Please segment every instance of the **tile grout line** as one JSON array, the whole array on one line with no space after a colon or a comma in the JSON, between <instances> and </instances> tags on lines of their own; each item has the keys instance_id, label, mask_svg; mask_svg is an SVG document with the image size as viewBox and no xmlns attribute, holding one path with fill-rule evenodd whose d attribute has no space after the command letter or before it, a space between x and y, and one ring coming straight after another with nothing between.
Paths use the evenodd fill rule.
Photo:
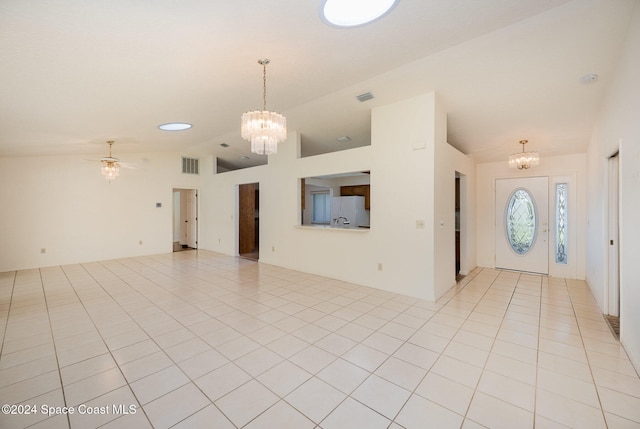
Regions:
<instances>
[{"instance_id":1,"label":"tile grout line","mask_svg":"<svg viewBox=\"0 0 640 429\"><path fill-rule=\"evenodd\" d=\"M469 278L462 287L458 290L438 308L431 317L424 322L416 331L411 337L404 341L402 345L409 343L409 339L423 327L431 320L453 300L456 296L464 291L478 276L484 269L480 269L473 277ZM402 427L396 420L413 395L417 395L423 398L421 395L417 394L416 391L420 385L428 375L433 367L437 362L440 357L446 348L446 346L439 354L438 352L438 356L431 365L426 371L414 388L411 390L409 395L397 412L391 420L390 425L394 423ZM436 404L456 414L460 415L460 414L450 409L439 404ZM448 341L447 346L449 345L455 336L455 333ZM398 385L394 382L386 380L393 384L404 389L404 387ZM464 320L467 321L469 316L473 311L472 309ZM462 419L461 428L464 423L465 416L461 416ZM479 303L482 299L481 297L473 308L476 308ZM489 286L485 291L482 296L484 296L491 286ZM456 331L456 334L461 330L462 324ZM389 356L380 366L389 359L393 355L389 355ZM428 401L433 402L426 398L423 399ZM352 398L356 401L358 399ZM401 345L396 351L401 347ZM410 362L407 363L411 364Z\"/></svg>"},{"instance_id":2,"label":"tile grout line","mask_svg":"<svg viewBox=\"0 0 640 429\"><path fill-rule=\"evenodd\" d=\"M274 406L281 400L303 415L319 427L319 425L341 405L349 399L357 402L363 406L368 408L382 417L390 421L390 425L393 424L398 415L411 397L417 387L413 389L410 393L407 399L400 408L396 414L392 419L388 417L352 396L352 394L370 378L374 375L381 378L386 381L399 387L405 390L408 390L402 386L400 386L394 382L386 379L375 374L375 371L381 367L387 361L392 357L392 354L388 354L384 361L379 364L373 371L361 367L343 358L344 352L341 356L333 355L337 357L333 362L337 361L339 359L345 360L347 362L369 373L370 374L361 381L356 387L354 387L350 393L346 393L336 388L317 376L317 374L323 370L321 369L315 374L311 374L311 377L304 382L303 384L309 381L310 379L315 378L344 394L345 394L345 398L338 403L333 409L316 424L311 418L298 409L285 398L289 394L293 392L289 392L285 397L280 397L276 392L271 392L278 396L279 400L261 413L255 416L252 420L247 423L247 425L252 421L258 418L267 411ZM376 330L372 330L373 332L358 342L350 350L359 345L363 345L377 351L387 354L387 353L376 349L365 344L364 343L365 340L381 330L385 326L394 320L398 316L395 316L394 319L388 320L387 319L386 323ZM376 309L382 306L391 300L387 299L382 303L377 305L373 308L361 314L358 318L363 315L368 314L372 312ZM443 304L439 309L435 311L433 315L422 323L421 327L425 325L432 318L445 306ZM290 357L284 359L308 373L306 369L301 367L294 362L290 362ZM347 324L355 324L367 328L366 326L354 322L357 318L346 322ZM397 347L394 352L396 351L404 345L408 343L408 339L402 342L402 344ZM407 308L411 308L411 306L407 306L400 314L404 314L406 312ZM308 345L304 350L314 345L315 342ZM262 385L262 384L256 377L252 378ZM429 371L429 369L422 378L423 380ZM290 317L295 317L297 313L290 315ZM339 306L342 308L347 308L347 306ZM263 385L266 388L271 391L269 387ZM465 286L470 283L471 280L465 284ZM308 323L317 326L313 322ZM475 278L479 273L479 272L473 277ZM327 367L332 364L323 367L323 369ZM400 340L397 338L389 335L391 337ZM237 390L240 386L232 391ZM334 334L339 335L335 331ZM417 328L416 331L417 331L421 328ZM412 363L406 362L410 365ZM464 288L460 290L461 292ZM384 335L388 335L386 334L382 333ZM294 357L297 353L293 355ZM301 385L297 387L298 389ZM327 302L326 300L323 302ZM228 392L228 394L232 392Z\"/></svg>"},{"instance_id":3,"label":"tile grout line","mask_svg":"<svg viewBox=\"0 0 640 429\"><path fill-rule=\"evenodd\" d=\"M592 382L597 398L600 410L605 425L608 429L608 424L605 411L604 406L603 406L598 384L596 382L592 367L582 333L581 325L579 322L578 314L576 312L572 295L571 290L565 280L565 284L567 288L568 296L571 303L572 311L574 316L576 320L576 324L580 337L580 341L584 352ZM589 297L593 299L592 291L589 291Z\"/></svg>"},{"instance_id":4,"label":"tile grout line","mask_svg":"<svg viewBox=\"0 0 640 429\"><path fill-rule=\"evenodd\" d=\"M115 358L112 350L107 343L104 336L95 322L95 320L87 309L83 300L78 294L76 289L73 285L73 283L69 278L69 283L88 316L91 320L94 327L99 336L100 336L112 359L126 383L133 396L139 404L149 424L152 424L141 402L138 398L131 386L131 384L123 372L121 367ZM93 284L98 288L103 290L112 301L118 305L118 307L122 308L118 302L103 286L99 281L83 264L79 264L83 271L93 280ZM119 387L108 392L104 393L98 397L105 395L119 389ZM117 419L117 418L106 423L107 424ZM67 272L63 270L68 278ZM89 360L90 358L83 360L84 361Z\"/></svg>"},{"instance_id":5,"label":"tile grout line","mask_svg":"<svg viewBox=\"0 0 640 429\"><path fill-rule=\"evenodd\" d=\"M392 419L384 415L379 411L372 408L368 405L351 396L362 384L373 375L375 375L375 371L381 367L392 355L388 355L386 359L373 371L371 372L365 369L366 371L371 373L350 393L347 397L340 402L336 408L339 406L349 398L357 402L370 409L384 418L390 420L390 424L394 423L400 426L402 426L395 421L406 405L419 386L422 381L428 374L442 354L442 352L440 352L438 357L427 371L415 388L411 391L406 401L402 405ZM464 287L457 291L447 300L445 304L442 304L440 308L434 312L435 313L420 326L422 327L425 325L445 307L456 295L464 290L484 269L482 269L471 279L465 283ZM377 376L405 390L407 389L399 385L394 382L387 380L382 377ZM487 293L491 286L489 285L483 294L483 296ZM359 344L362 344L363 341L370 337L373 333L368 336L364 338ZM499 272L493 280L491 284L499 277ZM474 307L474 309L478 305L482 298L480 298ZM459 415L458 413L445 407L444 408ZM328 417L332 413L330 413L326 416L325 416L321 422ZM447 340L449 344L453 339L453 337ZM404 344L408 343L408 339L403 342L403 346ZM460 327L456 329L456 333L460 331ZM466 416L461 416L465 421ZM464 321L468 320L468 314L467 316ZM402 346L400 346L395 350L397 351ZM377 330L374 333L379 331L382 327ZM416 329L417 332L420 328ZM429 399L423 398L427 400Z\"/></svg>"},{"instance_id":6,"label":"tile grout line","mask_svg":"<svg viewBox=\"0 0 640 429\"><path fill-rule=\"evenodd\" d=\"M549 419L548 421L564 421L556 416L554 417L539 416L539 419L536 418L539 405L544 405L544 395L537 394L541 368L539 367L542 358L544 360L543 350L539 349L549 335L546 330L561 329L550 324L550 315L555 314L555 305L552 300L551 290L545 295L545 278L541 277L539 283L532 285L528 277L523 280L521 273L514 285L504 289L498 283L501 272L492 273L494 276L488 285L484 282L490 278L478 278L484 269L478 270L472 281L479 280L477 284L470 281L452 295L449 295L443 303L436 303L439 307L420 307L420 300L410 302L398 298L400 295L376 295L387 291L375 291L368 294L361 286L343 287L340 282L323 283L320 279L298 276L286 272L264 270L261 273L253 267L237 266L230 263L220 263L214 259L209 260L203 256L204 265L198 265L199 261L181 259L180 261L167 258L127 258L124 261L116 260L107 262L117 262L112 266L100 265L109 275L94 277L94 283L85 289L82 278L73 276L75 272L70 272L74 280L67 274L66 267L61 267L80 304L90 318L95 329L124 378L126 380L118 362L113 357L111 348L106 344L106 338L115 338L120 327L126 327L125 322L107 320L108 314L100 309L102 299L110 299L128 316L133 326L138 326L148 339L138 341L136 335L117 340L114 344L124 344L126 342L121 340L134 339L136 341L113 351L149 340L160 349L174 365L180 369L178 361L167 354L166 350L173 346L172 341L179 339L180 341L175 347L184 344L189 340L183 341L181 336L163 338L160 343L155 342L158 335L152 336L139 324L145 322L145 326L155 326L161 318L155 320L153 318L146 319L146 315L155 314L166 317L176 322L176 326L180 326L195 336L193 338L202 341L202 337L191 330L196 328L194 320L201 320L197 313L206 314L212 321L219 321L226 328L235 330L240 336L258 343L258 350L264 348L270 350L267 346L277 339L264 344L248 336L256 330L251 328L251 324L240 325L231 318L224 319L232 322L225 322L197 306L197 294L204 294L209 302L209 297L213 306L224 305L232 309L232 312L241 313L264 323L264 326L279 329L273 321L276 312L263 320L247 312L249 307L241 303L245 300L260 304L270 297L281 299L287 303L272 307L270 306L268 311L279 311L285 315L284 319L295 319L305 323L299 328L282 330L286 336L296 337L306 344L303 348L286 357L275 352L282 360L281 362L287 362L311 374L311 376L292 390L294 391L314 377L344 394L346 397L327 414L322 417L321 423L349 398L389 421L389 427L402 427L396 421L414 395L417 395L416 391L425 378L432 370L438 359L441 359L447 347L449 347L460 332L465 329L465 322L474 321L474 326L469 325L469 333L478 332L477 335L485 336L492 341L471 397L462 418L461 428L468 418L470 424L475 422L467 417L475 396L479 393L478 389L485 371L492 371L487 369L492 351L496 349L500 328L511 321L514 323L506 327L515 330L506 333L517 333L522 328L526 333L530 329L526 326L519 327L518 323L530 323L530 319L536 314L527 310L526 307L535 308L535 300L529 299L534 291L531 287L538 288L540 295L538 296L537 338L523 338L527 344L536 344L535 365L535 383L534 386L535 394L533 399L533 425L537 420L539 424L543 424L543 419ZM441 337L447 342L441 352L438 352L431 366L419 380L416 386L410 391L399 383L409 385L393 374L388 379L385 371L380 374L374 373L393 358L414 366L417 365L394 355L400 348L410 343L412 337L437 316L440 315L444 317L437 319L446 323L440 327L448 335ZM384 358L378 366L370 370L366 369L366 378L348 393L334 387L334 383L324 380L317 375L337 360L343 360L361 369L359 365L346 361L343 357L350 349L338 355L316 344L329 335L338 335L352 341L355 347L359 345L371 348L384 354ZM42 323L45 330L45 339L52 336L57 369L60 380L64 401L66 405L66 398L61 374L60 361L58 360L58 348L62 348L67 342L57 344L53 336L54 326L65 328L73 318L74 312L79 309L73 305L73 302L67 302L65 295L67 293L61 282L53 284L58 279L54 271L50 272L40 268L38 274L31 273L27 279L40 275L40 284L32 282L36 292L39 285L43 293L44 301L35 300L45 304L48 319L48 335L46 334L46 322ZM590 334L591 329L599 328L591 323L595 315L589 306L591 304L583 299L584 289L581 284L573 284L572 288L569 288L567 279L557 283L561 288L567 291L567 297L571 304L571 311L566 314L572 314L580 336L580 342L588 364L591 377L590 384L593 385L598 396L598 403L606 425L606 413L602 403L599 387L595 381L595 370L600 368L609 368L605 366L595 365L593 367L587 353L586 344L589 343L591 348L599 346L597 341L595 343L590 340L598 337ZM386 410L388 407L378 407L374 401L370 406L352 396L373 374L393 385L409 391L409 395L392 418L385 416L380 410ZM302 316L301 312L313 308L319 304L332 302L337 307L329 312L317 310L324 315L322 317L333 315L342 309L348 309L354 313L347 312L340 315L348 319L338 318L345 323L343 326L361 327L367 329L368 334L365 331L349 331L354 334L353 338L358 338L357 341L353 340L351 336L347 337L338 332L341 328L326 328L315 323L318 321L312 312ZM14 327L9 326L9 315L19 310L19 319L17 323L23 320L23 308L20 306L26 298L30 304L35 306L39 303L31 304L32 290L25 290L21 293L18 271L14 271L11 298L7 309L7 324L3 327L5 333L0 345L0 357L3 350L6 350L6 334L14 331ZM281 402L306 417L307 416L284 399L290 392L281 396L257 380L257 377L271 369L261 370L260 374L248 367L250 373L242 367L237 361L251 352L241 354L231 353L232 358L227 358L227 353L221 355L225 357L225 360L237 366L253 380L275 394L277 401L242 425L248 425ZM310 362L311 366L307 365L306 360L296 360L304 364L304 367L290 360L298 354L313 347L318 347L334 356L328 365L320 365L323 368L311 371L304 368L318 368L321 361ZM484 352L490 341L472 342L462 342L466 339L473 340L474 338L462 337L456 342L476 348ZM221 280L220 291L225 293L223 295L206 295L206 286L216 286L218 277ZM329 332L318 338L320 333L312 330L305 332L305 336L293 335L304 327L316 327L327 330ZM176 422L170 424L178 425L197 414L205 415L200 412L215 401L207 400L207 406L195 411ZM283 305L300 304L304 309L292 313L288 311L278 310ZM132 317L140 309L147 310L146 302L154 308L157 313L142 313L138 319ZM412 320L409 316L421 318L420 309L429 312L429 319L424 319L419 323L418 320ZM526 344L514 337L505 337L500 341L513 341L514 344ZM31 332L37 332L39 323L24 325ZM226 415L223 410L214 406L234 427L239 427ZM39 322L36 317L44 319L43 314L33 316L24 322ZM496 396L485 394L518 408L524 408L513 404L508 400L501 400ZM180 287L186 287L184 295L178 295L174 291ZM159 292L148 299L145 293L156 289ZM168 302L178 298L175 309L168 306ZM449 357L466 363L464 354L456 353L461 358ZM207 349L217 351L218 347L205 342ZM379 334L374 343L365 344L373 335ZM106 294L92 293L94 287L99 288ZM145 299L145 302L134 297L129 305L127 300L135 295ZM439 406L451 412L461 415L448 406ZM137 398L128 380L126 382L134 398ZM164 291L172 295L167 297L167 301L162 300ZM504 306L502 316L493 316L500 311L500 307ZM194 345L185 345L185 347L193 347L193 351L202 349ZM494 336L483 335L496 329ZM568 343L556 340L560 344L572 345L573 341ZM294 286L298 286L301 296L297 295ZM557 314L564 314L560 307L557 307ZM195 382L189 375L186 377L193 385ZM202 395L208 399L207 395L196 385ZM68 308L63 307L68 305L74 311L68 314ZM80 265L87 272L88 277L93 277L83 265ZM389 336L390 342L381 342L387 340L382 335ZM229 394L239 388L232 389L221 397ZM160 344L171 344L169 347L160 347ZM157 371L140 379L143 379L163 370ZM175 264L179 271L175 272L172 267ZM210 276L215 276L213 280L205 281ZM501 317L501 320L492 320L491 318ZM220 346L234 340L226 340ZM256 289L256 294L251 291L251 287ZM76 330L65 331L65 335ZM177 359L185 353L175 355ZM596 355L593 355L593 359L597 364ZM480 329L486 323L487 329ZM395 346L396 343L400 344L395 348L386 346ZM388 311L380 312L379 309L386 309ZM588 337L583 336L583 333L589 333ZM338 297L344 299L331 301ZM174 326L167 323L166 328ZM96 323L100 322L101 331ZM234 349L235 352L246 349ZM115 419L104 424L111 424ZM319 429L320 423L314 424ZM362 318L362 316L370 316L371 318ZM347 299L352 302L346 305ZM510 380L521 380L517 377ZM109 281L113 275L113 283ZM567 323L571 317L567 315ZM74 333L72 336L83 335ZM14 297L20 301L14 302ZM164 396L176 390L173 389ZM543 321L543 314L547 313ZM472 359L473 363L479 359ZM418 394L419 398L426 398ZM583 323L577 324L580 319ZM430 333L439 337L439 334ZM243 272L247 277L241 276ZM18 328L24 326L20 323ZM82 362L92 358L83 359ZM324 310L329 310L327 305ZM329 321L324 325L329 326ZM426 347L415 345L430 350ZM519 293L519 285L522 283ZM320 301L314 304L314 300ZM362 305L356 305L359 301ZM507 314L511 314L507 320ZM373 316L380 320L374 320ZM196 329L201 333L202 329ZM585 405L581 401L576 402ZM70 424L68 416L67 423ZM226 299L219 299L224 296ZM457 319L462 320L462 324ZM341 346L338 350L343 350ZM535 325L531 324L532 329ZM485 315L488 317L479 317ZM201 355L197 353L194 356ZM55 378L53 374L49 375Z\"/></svg>"},{"instance_id":7,"label":"tile grout line","mask_svg":"<svg viewBox=\"0 0 640 429\"><path fill-rule=\"evenodd\" d=\"M277 393L272 391L269 387L265 386L255 377L254 377L236 364L234 362L238 359L245 355L243 355L233 360L231 360L225 356L223 355L228 361L229 359L229 363L233 364L248 375L252 379L248 381L235 388L228 392L223 395L223 397L229 394L248 383L249 381L254 380L259 383L273 393L281 400L285 401L284 397L280 397ZM224 413L225 412L215 405L215 401L210 399L209 398L201 389L195 382L191 377L185 374L188 379L192 382L211 403L214 406L233 424L232 420ZM129 285L127 281L125 280L112 270L109 268L105 266L104 268L112 272L112 274L119 278L122 282L126 283L130 287L140 293L138 290ZM193 333L189 328L189 327L184 325L183 323L178 320L173 316L172 316L163 309L161 307L157 307L159 308L166 314L187 329L188 329ZM295 362L291 362L289 357L287 357L280 355L283 359L283 361L287 361L296 366L307 372L307 370L301 367L297 364ZM141 276L145 278L149 281L163 289L167 289L165 287L160 285L154 280L146 276L140 274ZM201 410L197 410L197 411L181 420L182 421L175 423L177 424L187 419ZM225 322L220 322L223 323L228 327L235 330L232 325L229 325L229 324ZM193 306L194 305L187 301L183 301L187 304L197 309L197 307ZM173 360L170 356L168 356L176 366L177 364L179 368L178 363ZM295 315L286 313L288 318L289 317L295 317ZM243 313L245 312L239 309L235 308L234 307L234 311L239 311ZM236 330L239 334L246 336L246 334ZM314 344L310 343L309 344L309 345L305 347L305 349ZM216 347L210 346L213 350L217 350ZM127 269L131 270L131 268L127 266L123 266ZM167 393L161 396L162 397L172 392L167 392ZM315 374L311 374L311 378L315 377ZM143 331L147 332L140 325L139 325ZM196 337L200 338L200 336L194 333ZM164 348L159 346L156 342L156 344L164 351ZM147 268L153 269L153 268L146 265ZM129 314L129 312L123 308L123 310ZM263 413L261 413L253 419L258 417ZM215 369L213 370L208 372L209 373L215 371ZM228 343L226 342L221 344L219 345L222 345ZM273 326L273 324L272 324L268 324L266 325ZM139 262L141 265L145 265L143 263ZM212 316L214 319L218 319L216 317ZM311 323L304 321L308 324L312 324ZM265 347L267 345L263 346L261 344L261 347ZM165 275L165 274L160 272L160 274ZM150 339L155 342L150 336ZM172 280L178 280L173 278L172 278ZM108 291L107 293L111 296L111 295ZM287 333L287 334L292 335L291 333ZM198 311L203 311L199 309L198 309ZM291 301L287 300L287 301L292 302L294 301ZM307 342L308 341L302 340L303 341ZM206 374L201 375L203 376L206 375ZM234 340L230 340L228 341L232 341ZM265 370L265 372L267 371L269 370ZM264 413L266 410L262 412ZM134 320L135 322L135 319L131 319ZM277 341L277 338L276 340L273 341ZM275 405L274 403L272 406ZM136 324L138 324L137 321ZM347 293L349 292L344 292Z\"/></svg>"},{"instance_id":8,"label":"tile grout line","mask_svg":"<svg viewBox=\"0 0 640 429\"><path fill-rule=\"evenodd\" d=\"M541 276L540 283L540 295L538 311L538 319L536 349L535 381L534 388L533 415L533 427L535 428L536 424L537 410L538 388L539 367L540 351L540 344L542 324L542 311L543 289L543 279Z\"/></svg>"},{"instance_id":9,"label":"tile grout line","mask_svg":"<svg viewBox=\"0 0 640 429\"><path fill-rule=\"evenodd\" d=\"M116 305L120 308L131 318L132 322L136 324L149 338L148 339L152 341L174 365L176 365L185 376L191 382L200 390L199 386L186 374L182 370L174 360L170 356L165 353L164 347L160 346L150 334L138 323L136 319L132 317L129 311L122 307L118 299L113 296L100 282L91 272L84 267L84 264L80 264L83 269L94 281L97 286L103 290ZM131 383L125 375L122 370L121 366L118 362L113 355L113 352L104 339L102 333L100 333L100 329L96 326L94 321L96 329L100 335L112 358L119 370L127 384L127 386L136 400L137 400L149 424L153 427L151 420L144 407L144 404L139 399L131 385ZM109 272L125 285L140 294L138 290L134 288L124 279L118 275L110 269L101 263L99 263L105 270ZM172 392L177 389L175 389L162 395L149 402L152 402ZM185 417L183 420L188 418L192 415L200 411L208 406L208 405L196 411L192 414ZM138 380L141 380L151 375L156 374L164 369L161 369ZM156 305L152 302L147 299L151 304ZM138 359L142 359L147 356L145 356ZM175 321L182 325L179 321ZM147 340L142 340L139 342L146 341ZM81 302L83 301L79 298ZM213 404L213 401L210 402ZM183 386L177 387L179 388ZM84 308L84 302L83 305Z\"/></svg>"},{"instance_id":10,"label":"tile grout line","mask_svg":"<svg viewBox=\"0 0 640 429\"><path fill-rule=\"evenodd\" d=\"M9 316L10 318L13 302L13 298L17 277L17 271L14 271L13 280L11 283L11 292L9 298L9 305L7 311L6 322L3 331L2 342L0 345L0 356L3 356L4 345L9 325Z\"/></svg>"},{"instance_id":11,"label":"tile grout line","mask_svg":"<svg viewBox=\"0 0 640 429\"><path fill-rule=\"evenodd\" d=\"M471 406L478 390L479 385L483 374L486 369L486 365L497 340L500 330L503 324L507 313L511 304L511 302L516 292L518 284L520 280L522 273L518 273L518 278L515 282L511 295L502 315L500 324L497 328L496 333L491 344L488 354L487 358L484 363L482 370L474 388L473 389L473 393L470 400L465 413L463 423L461 429L464 424L467 419L474 421L468 417ZM486 294L493 286L495 282L503 271L496 276L487 289L478 303L486 296ZM500 400L500 398L496 398Z\"/></svg>"},{"instance_id":12,"label":"tile grout line","mask_svg":"<svg viewBox=\"0 0 640 429\"><path fill-rule=\"evenodd\" d=\"M396 420L408 402L415 393L420 384L426 377L436 363L438 359L436 359L421 378L414 389L412 390L407 398L403 403L396 413L392 419L384 415L380 412L370 407L370 406L351 396L354 392L368 380L372 375L376 375L375 372L386 362L394 355L389 354L385 360L373 371L349 394L347 396L338 406L348 398L350 398L377 413L387 420L391 420L389 425L396 424L402 427ZM413 343L409 343L409 339L418 331L423 327L438 314L441 310L445 308L448 303L457 295L465 289L483 270L481 269L470 279L465 283L461 289L457 291L443 304L435 311L433 315L428 319L418 328L417 328L412 336L405 340L403 342L393 353L394 353L407 343L411 344ZM386 379L382 377L378 376L384 380L401 388L408 391L409 390L401 386L400 386L394 382ZM362 341L363 341L370 337L373 333L358 343L362 345ZM386 326L386 324L374 332L379 332L382 327ZM453 339L453 337L447 341L450 343ZM446 409L455 413L454 411L449 409L445 407ZM326 419L331 413L324 417ZM459 332L460 328L458 328L456 332ZM402 313L403 313L407 310L405 309ZM409 362L406 363L413 365ZM439 353L440 356L443 353ZM463 421L464 423L464 416Z\"/></svg>"},{"instance_id":13,"label":"tile grout line","mask_svg":"<svg viewBox=\"0 0 640 429\"><path fill-rule=\"evenodd\" d=\"M41 267L38 271L40 278L44 302L46 310L49 323L49 328L53 345L57 368L58 368L58 375L60 383L60 388L62 395L65 407L68 406L64 385L62 377L60 364L56 342L53 330L53 325L51 319L47 297L46 289L45 285ZM71 427L70 414L66 414L67 423L69 427Z\"/></svg>"}]
</instances>

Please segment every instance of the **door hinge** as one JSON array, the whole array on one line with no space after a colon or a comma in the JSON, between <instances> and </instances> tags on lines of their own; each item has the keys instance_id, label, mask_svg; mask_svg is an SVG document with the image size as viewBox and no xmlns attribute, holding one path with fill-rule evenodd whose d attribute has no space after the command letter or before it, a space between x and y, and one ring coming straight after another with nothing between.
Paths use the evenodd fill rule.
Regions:
<instances>
[{"instance_id":1,"label":"door hinge","mask_svg":"<svg viewBox=\"0 0 640 429\"><path fill-rule=\"evenodd\" d=\"M614 245L614 240L610 240L610 245Z\"/></svg>"}]
</instances>

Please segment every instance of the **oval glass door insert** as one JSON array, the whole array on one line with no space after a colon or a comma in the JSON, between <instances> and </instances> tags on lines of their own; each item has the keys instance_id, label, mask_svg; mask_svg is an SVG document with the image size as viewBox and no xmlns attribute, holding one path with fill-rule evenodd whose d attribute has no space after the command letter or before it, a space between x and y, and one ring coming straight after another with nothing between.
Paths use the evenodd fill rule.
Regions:
<instances>
[{"instance_id":1,"label":"oval glass door insert","mask_svg":"<svg viewBox=\"0 0 640 429\"><path fill-rule=\"evenodd\" d=\"M536 229L536 217L535 206L531 194L523 189L518 189L511 196L508 203L506 217L506 232L509 243L514 252L520 255L526 254L531 248L535 240Z\"/></svg>"}]
</instances>

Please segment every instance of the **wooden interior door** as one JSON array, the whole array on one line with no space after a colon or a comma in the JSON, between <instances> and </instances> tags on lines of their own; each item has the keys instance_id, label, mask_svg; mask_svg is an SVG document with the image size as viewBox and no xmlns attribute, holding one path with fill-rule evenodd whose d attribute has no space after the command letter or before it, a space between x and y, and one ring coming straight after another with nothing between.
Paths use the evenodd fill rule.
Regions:
<instances>
[{"instance_id":1,"label":"wooden interior door","mask_svg":"<svg viewBox=\"0 0 640 429\"><path fill-rule=\"evenodd\" d=\"M255 213L256 211L256 184L239 184L239 252L240 255L252 253L255 249L256 241Z\"/></svg>"}]
</instances>

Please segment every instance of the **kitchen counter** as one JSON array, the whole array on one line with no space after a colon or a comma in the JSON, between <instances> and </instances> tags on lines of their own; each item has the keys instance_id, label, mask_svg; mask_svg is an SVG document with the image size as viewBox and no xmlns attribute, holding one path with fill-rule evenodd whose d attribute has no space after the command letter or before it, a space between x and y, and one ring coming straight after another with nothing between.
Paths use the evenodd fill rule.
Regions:
<instances>
[{"instance_id":1,"label":"kitchen counter","mask_svg":"<svg viewBox=\"0 0 640 429\"><path fill-rule=\"evenodd\" d=\"M370 228L366 227L363 228L359 227L350 227L346 228L341 226L323 225L296 225L296 228L303 229L319 230L342 231L359 233L368 232Z\"/></svg>"}]
</instances>

